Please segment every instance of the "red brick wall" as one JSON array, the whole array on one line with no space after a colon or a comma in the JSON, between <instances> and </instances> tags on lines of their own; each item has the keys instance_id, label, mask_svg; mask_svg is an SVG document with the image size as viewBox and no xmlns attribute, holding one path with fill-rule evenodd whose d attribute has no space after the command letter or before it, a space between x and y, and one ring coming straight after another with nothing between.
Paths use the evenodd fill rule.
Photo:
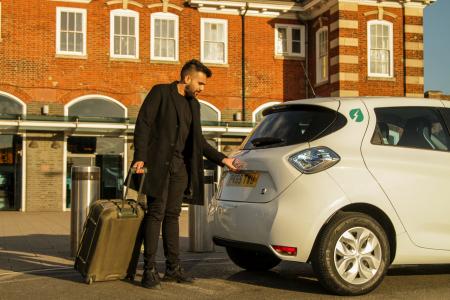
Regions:
<instances>
[{"instance_id":1,"label":"red brick wall","mask_svg":"<svg viewBox=\"0 0 450 300\"><path fill-rule=\"evenodd\" d=\"M179 15L180 19L179 36L179 64L150 63L150 13L163 11L161 7L150 9L129 5L129 9L139 12L139 29L140 41L138 62L122 61L111 61L109 55L110 10L122 8L121 4L109 6L103 1L93 1L88 4L81 4L62 2L17 0L19 1L2 1L2 34L3 40L0 45L0 89L16 96L28 103L32 101L44 104L65 104L77 97L89 94L98 94L108 96L118 100L130 107L139 106L143 97L154 84L168 82L178 79L180 69L186 60L200 57L200 17L228 19L228 66L211 66L214 75L208 82L206 90L200 98L210 102L222 110L232 110L239 111L241 107L241 21L240 16L206 14L200 14L197 10L184 6L182 1L171 1L184 8L182 12L169 8L169 12ZM251 17L246 17L246 77L247 109L250 113L255 108L266 101L281 101L304 97L303 75L298 61L278 60L274 58L274 24L293 21ZM75 7L87 9L87 59L63 58L55 58L56 7ZM139 1L146 4L161 3L158 1Z\"/></svg>"}]
</instances>

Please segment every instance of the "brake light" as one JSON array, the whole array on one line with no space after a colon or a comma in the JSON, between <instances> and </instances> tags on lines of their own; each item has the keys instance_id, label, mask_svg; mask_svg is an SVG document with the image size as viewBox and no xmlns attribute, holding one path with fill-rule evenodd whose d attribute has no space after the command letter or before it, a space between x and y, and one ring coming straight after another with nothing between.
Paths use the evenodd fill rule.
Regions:
<instances>
[{"instance_id":1,"label":"brake light","mask_svg":"<svg viewBox=\"0 0 450 300\"><path fill-rule=\"evenodd\" d=\"M299 152L289 157L289 162L302 173L310 174L319 172L327 169L331 167L340 161L340 157L332 150L326 147L313 147Z\"/></svg>"},{"instance_id":2,"label":"brake light","mask_svg":"<svg viewBox=\"0 0 450 300\"><path fill-rule=\"evenodd\" d=\"M272 248L278 253L283 255L296 256L297 254L297 248L295 247L283 246L279 246L273 245Z\"/></svg>"}]
</instances>

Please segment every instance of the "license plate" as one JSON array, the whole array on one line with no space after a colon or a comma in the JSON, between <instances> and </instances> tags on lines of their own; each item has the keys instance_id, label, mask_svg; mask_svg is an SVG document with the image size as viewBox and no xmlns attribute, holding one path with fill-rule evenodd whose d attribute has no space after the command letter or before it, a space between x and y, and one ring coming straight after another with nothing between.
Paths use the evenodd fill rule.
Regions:
<instances>
[{"instance_id":1,"label":"license plate","mask_svg":"<svg viewBox=\"0 0 450 300\"><path fill-rule=\"evenodd\" d=\"M260 174L256 172L250 172L246 173L229 173L228 181L227 182L227 186L251 187L255 187L258 180Z\"/></svg>"}]
</instances>

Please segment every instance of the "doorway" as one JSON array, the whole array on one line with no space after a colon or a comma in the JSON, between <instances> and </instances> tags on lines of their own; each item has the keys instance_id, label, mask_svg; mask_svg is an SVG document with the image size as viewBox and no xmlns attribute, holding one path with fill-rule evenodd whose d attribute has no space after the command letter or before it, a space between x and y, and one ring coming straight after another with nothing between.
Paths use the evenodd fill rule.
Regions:
<instances>
[{"instance_id":1,"label":"doorway","mask_svg":"<svg viewBox=\"0 0 450 300\"><path fill-rule=\"evenodd\" d=\"M0 136L0 210L20 210L22 201L22 136L18 135L2 134Z\"/></svg>"}]
</instances>

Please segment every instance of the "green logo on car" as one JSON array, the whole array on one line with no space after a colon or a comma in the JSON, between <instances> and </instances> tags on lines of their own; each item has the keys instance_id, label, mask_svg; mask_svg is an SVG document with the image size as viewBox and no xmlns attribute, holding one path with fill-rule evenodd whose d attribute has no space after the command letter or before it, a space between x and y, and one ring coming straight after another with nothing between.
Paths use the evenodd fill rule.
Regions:
<instances>
[{"instance_id":1,"label":"green logo on car","mask_svg":"<svg viewBox=\"0 0 450 300\"><path fill-rule=\"evenodd\" d=\"M364 116L361 110L362 109L356 108L350 111L349 115L352 120L356 122L362 122L364 120Z\"/></svg>"}]
</instances>

